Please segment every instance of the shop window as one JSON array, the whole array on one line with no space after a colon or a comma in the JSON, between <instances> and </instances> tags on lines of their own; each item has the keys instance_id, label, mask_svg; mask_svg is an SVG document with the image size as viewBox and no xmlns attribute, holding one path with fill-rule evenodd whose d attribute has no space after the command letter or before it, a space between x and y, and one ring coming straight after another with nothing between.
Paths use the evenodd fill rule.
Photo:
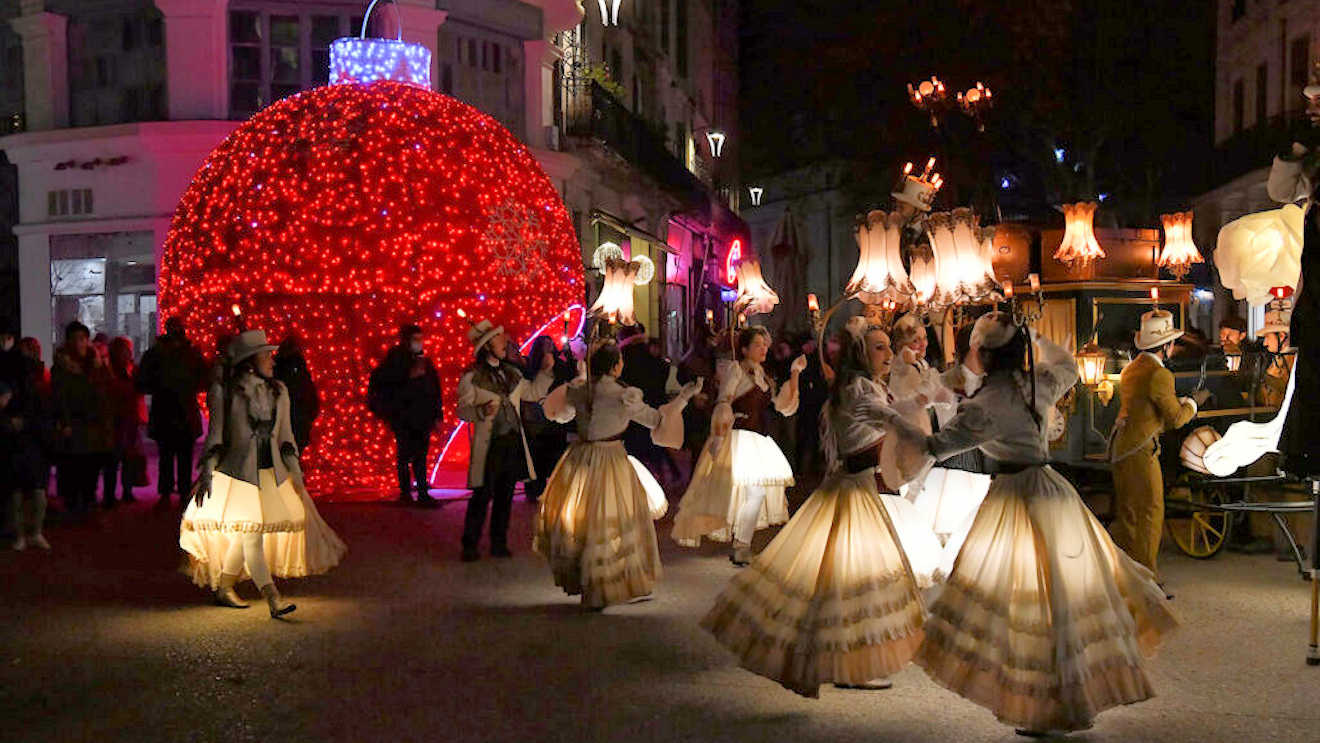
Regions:
<instances>
[{"instance_id":1,"label":"shop window","mask_svg":"<svg viewBox=\"0 0 1320 743\"><path fill-rule=\"evenodd\" d=\"M132 340L136 354L140 355L153 341L158 320L157 315L153 236L149 231L64 235L52 235L50 264L52 343L57 345L63 342L63 328L76 319L89 327L93 334L104 333L110 337L123 336Z\"/></svg>"}]
</instances>

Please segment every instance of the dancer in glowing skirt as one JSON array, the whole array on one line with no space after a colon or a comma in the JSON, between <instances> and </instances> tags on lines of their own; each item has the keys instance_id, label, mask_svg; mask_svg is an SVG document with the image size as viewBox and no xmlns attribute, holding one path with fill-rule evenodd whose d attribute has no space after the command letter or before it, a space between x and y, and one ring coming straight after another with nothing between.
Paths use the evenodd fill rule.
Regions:
<instances>
[{"instance_id":1,"label":"dancer in glowing skirt","mask_svg":"<svg viewBox=\"0 0 1320 743\"><path fill-rule=\"evenodd\" d=\"M733 539L732 561L739 566L746 565L751 559L751 540L756 530L789 520L785 488L794 484L792 468L775 442L768 436L771 407L784 416L794 415L798 406L798 379L807 362L804 356L793 361L790 378L776 394L773 381L762 366L771 342L767 329L757 325L740 331L737 341L739 362L726 366L717 405L712 416L712 436L697 461L689 486L680 503L671 536L683 546L697 546L703 536L723 543Z\"/></svg>"},{"instance_id":2,"label":"dancer in glowing skirt","mask_svg":"<svg viewBox=\"0 0 1320 743\"><path fill-rule=\"evenodd\" d=\"M347 548L319 515L303 484L298 452L291 429L289 394L282 383L272 378L274 362L264 331L252 330L240 334L229 346L226 379L212 386L208 396L210 423L205 454L193 497L182 516L179 543L188 558L187 570L197 585L213 590L218 604L235 608L247 608L234 589L235 583L250 576L266 600L272 618L294 611L294 605L283 601L271 577L299 577L322 573L337 565Z\"/></svg>"},{"instance_id":3,"label":"dancer in glowing skirt","mask_svg":"<svg viewBox=\"0 0 1320 743\"><path fill-rule=\"evenodd\" d=\"M941 594L931 605L924 642L915 659L939 683L985 707L1023 734L1086 729L1102 710L1147 699L1154 695L1142 661L1177 623L1151 573L1117 548L1068 481L1047 465L1048 447L1042 425L1048 410L1078 379L1071 353L1038 335L1039 362L1024 373L1030 333L997 311L977 320L972 345L980 348L987 375L984 387L939 434L926 438L900 422L894 428L895 446L925 450L938 459L977 447L1001 464Z\"/></svg>"},{"instance_id":4,"label":"dancer in glowing skirt","mask_svg":"<svg viewBox=\"0 0 1320 743\"><path fill-rule=\"evenodd\" d=\"M876 484L877 450L885 435L885 422L897 416L882 381L893 357L887 336L880 327L867 327L863 318L855 318L841 334L842 358L825 415L827 456L832 471L764 551L732 579L701 623L749 669L807 697L816 697L821 683L877 688L871 681L891 675L908 663L922 640L922 605L915 579Z\"/></svg>"},{"instance_id":5,"label":"dancer in glowing skirt","mask_svg":"<svg viewBox=\"0 0 1320 743\"><path fill-rule=\"evenodd\" d=\"M570 595L580 595L583 607L598 609L650 595L661 571L654 523L667 509L667 501L656 479L635 459L627 455L621 438L631 420L651 429L654 443L676 449L682 444L683 428L682 411L689 399L701 389L701 379L685 387L675 399L657 410L644 404L641 390L623 385L617 379L624 366L617 346L609 341L594 351L589 359L590 377L556 388L544 402L547 417L564 424L576 418L579 440L569 447L546 484L536 522L533 549L549 560L555 583Z\"/></svg>"}]
</instances>

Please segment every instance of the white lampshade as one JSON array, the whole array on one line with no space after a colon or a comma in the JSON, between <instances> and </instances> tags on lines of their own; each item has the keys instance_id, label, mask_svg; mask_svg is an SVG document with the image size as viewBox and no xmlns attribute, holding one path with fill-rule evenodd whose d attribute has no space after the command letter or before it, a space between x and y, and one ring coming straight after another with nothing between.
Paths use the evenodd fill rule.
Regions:
<instances>
[{"instance_id":1,"label":"white lampshade","mask_svg":"<svg viewBox=\"0 0 1320 743\"><path fill-rule=\"evenodd\" d=\"M1060 245L1054 254L1054 258L1072 268L1084 267L1091 262L1106 255L1099 245L1094 233L1093 222L1095 213L1098 207L1098 202L1080 202L1073 204L1063 204L1062 208L1065 218L1065 232Z\"/></svg>"},{"instance_id":2,"label":"white lampshade","mask_svg":"<svg viewBox=\"0 0 1320 743\"><path fill-rule=\"evenodd\" d=\"M634 304L634 290L638 273L642 266L640 262L631 262L616 258L608 258L605 262L605 280L601 293L589 311L592 316L609 320L611 322L626 325L636 324Z\"/></svg>"},{"instance_id":3,"label":"white lampshade","mask_svg":"<svg viewBox=\"0 0 1320 743\"><path fill-rule=\"evenodd\" d=\"M845 289L845 295L859 299L865 304L878 304L887 299L893 299L907 290L909 283L907 273L903 266L900 251L902 217L896 213L890 214L880 210L874 210L867 214L866 223L859 226L855 235L859 250L858 263Z\"/></svg>"},{"instance_id":4,"label":"white lampshade","mask_svg":"<svg viewBox=\"0 0 1320 743\"><path fill-rule=\"evenodd\" d=\"M763 277L759 260L754 258L747 258L737 266L738 282L738 295L735 301L735 310L749 314L761 314L770 312L780 301L776 292L767 285Z\"/></svg>"},{"instance_id":5,"label":"white lampshade","mask_svg":"<svg viewBox=\"0 0 1320 743\"><path fill-rule=\"evenodd\" d=\"M1193 211L1188 211L1161 215L1165 236L1165 243L1156 265L1171 271L1178 280L1182 280L1188 272L1192 264L1204 262L1200 252L1193 241L1192 233Z\"/></svg>"},{"instance_id":6,"label":"white lampshade","mask_svg":"<svg viewBox=\"0 0 1320 743\"><path fill-rule=\"evenodd\" d=\"M1220 230L1214 255L1214 262L1223 286L1232 291L1235 299L1244 299L1253 305L1264 305L1273 299L1270 289L1277 286L1287 286L1295 288L1300 276L1300 259L1302 248L1303 208L1290 203L1279 209L1249 214L1227 224Z\"/></svg>"},{"instance_id":7,"label":"white lampshade","mask_svg":"<svg viewBox=\"0 0 1320 743\"><path fill-rule=\"evenodd\" d=\"M930 302L935 296L937 285L937 273L935 260L933 255L919 254L914 254L911 259L911 265L910 280L918 302Z\"/></svg>"},{"instance_id":8,"label":"white lampshade","mask_svg":"<svg viewBox=\"0 0 1320 743\"><path fill-rule=\"evenodd\" d=\"M927 232L934 255L936 283L933 299L941 305L981 299L989 295L995 284L991 260L993 230L985 231L980 228L978 219L970 208L960 208L952 211L932 214L927 223Z\"/></svg>"}]
</instances>

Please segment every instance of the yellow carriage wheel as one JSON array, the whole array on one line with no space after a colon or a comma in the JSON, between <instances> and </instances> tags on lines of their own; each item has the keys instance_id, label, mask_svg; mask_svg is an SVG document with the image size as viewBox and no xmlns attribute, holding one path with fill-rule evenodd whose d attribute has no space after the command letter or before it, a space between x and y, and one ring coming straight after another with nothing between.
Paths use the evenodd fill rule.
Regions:
<instances>
[{"instance_id":1,"label":"yellow carriage wheel","mask_svg":"<svg viewBox=\"0 0 1320 743\"><path fill-rule=\"evenodd\" d=\"M1227 511L1209 509L1203 510L1191 507L1170 505L1166 510L1165 526L1169 535L1184 554L1197 559L1208 559L1216 555L1227 543L1231 530L1233 514ZM1187 501L1192 504L1221 505L1228 501L1223 487L1212 487L1196 489L1180 486L1171 493L1174 498Z\"/></svg>"}]
</instances>

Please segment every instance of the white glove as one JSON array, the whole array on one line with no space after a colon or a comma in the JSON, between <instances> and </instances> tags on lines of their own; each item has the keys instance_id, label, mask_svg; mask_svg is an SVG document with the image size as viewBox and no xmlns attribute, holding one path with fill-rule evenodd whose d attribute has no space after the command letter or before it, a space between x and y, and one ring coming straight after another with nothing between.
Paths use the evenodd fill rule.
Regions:
<instances>
[{"instance_id":1,"label":"white glove","mask_svg":"<svg viewBox=\"0 0 1320 743\"><path fill-rule=\"evenodd\" d=\"M682 399L686 402L699 394L703 387L704 383L704 378L698 378L692 382L683 386L678 397Z\"/></svg>"}]
</instances>

